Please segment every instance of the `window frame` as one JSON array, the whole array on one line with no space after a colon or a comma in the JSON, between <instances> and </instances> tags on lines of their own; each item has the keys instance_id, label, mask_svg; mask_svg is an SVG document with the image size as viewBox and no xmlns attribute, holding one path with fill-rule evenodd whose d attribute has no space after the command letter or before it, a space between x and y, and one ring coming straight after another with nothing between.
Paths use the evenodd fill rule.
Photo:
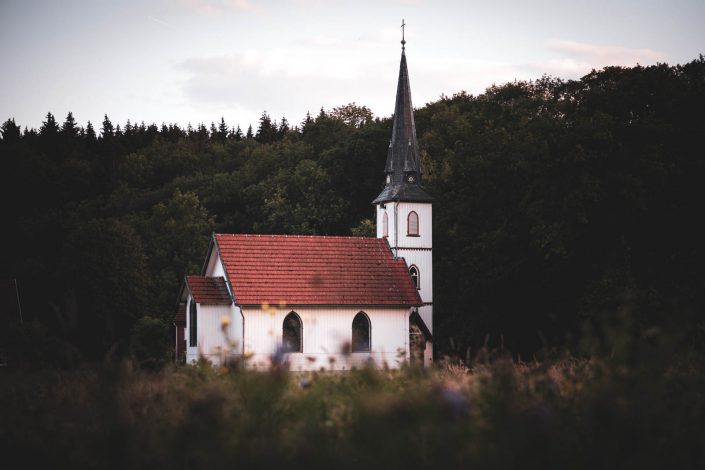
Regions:
<instances>
[{"instance_id":1,"label":"window frame","mask_svg":"<svg viewBox=\"0 0 705 470\"><path fill-rule=\"evenodd\" d=\"M419 268L415 265L412 264L409 268L409 273L412 280L417 290L420 290L421 287L420 282L420 272ZM415 276L412 272L412 269L415 273Z\"/></svg>"},{"instance_id":2,"label":"window frame","mask_svg":"<svg viewBox=\"0 0 705 470\"><path fill-rule=\"evenodd\" d=\"M408 213L407 219L407 236L414 237L420 237L420 223L418 213L413 210ZM412 232L412 226L411 224L412 214L415 218L415 232Z\"/></svg>"},{"instance_id":3,"label":"window frame","mask_svg":"<svg viewBox=\"0 0 705 470\"><path fill-rule=\"evenodd\" d=\"M303 353L303 322L299 314L292 310L285 316L282 322L282 341L281 339L282 350L286 353ZM286 339L286 327L287 322L290 318L296 320L298 324L298 350L291 349L287 346Z\"/></svg>"},{"instance_id":4,"label":"window frame","mask_svg":"<svg viewBox=\"0 0 705 470\"><path fill-rule=\"evenodd\" d=\"M383 238L387 238L389 230L388 229L388 214L386 210L384 210L383 215L382 221L383 229L383 235L382 233Z\"/></svg>"},{"instance_id":5,"label":"window frame","mask_svg":"<svg viewBox=\"0 0 705 470\"><path fill-rule=\"evenodd\" d=\"M197 337L198 319L198 313L197 304L194 298L192 296L189 307L189 347L197 347L198 345Z\"/></svg>"},{"instance_id":6,"label":"window frame","mask_svg":"<svg viewBox=\"0 0 705 470\"><path fill-rule=\"evenodd\" d=\"M371 321L368 315L363 311L359 311L354 317L351 324L351 341L350 345L352 353L371 353ZM358 325L358 329L356 330L356 323L360 319L364 320L366 324L366 348L357 348L356 346L361 343L358 340L356 343L356 331L360 331L359 330L359 322Z\"/></svg>"}]
</instances>

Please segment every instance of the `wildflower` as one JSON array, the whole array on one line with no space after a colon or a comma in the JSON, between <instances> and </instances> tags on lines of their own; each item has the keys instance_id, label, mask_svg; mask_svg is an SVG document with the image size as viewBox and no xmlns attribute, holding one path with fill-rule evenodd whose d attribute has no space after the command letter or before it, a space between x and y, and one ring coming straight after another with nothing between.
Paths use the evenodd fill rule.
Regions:
<instances>
[{"instance_id":1,"label":"wildflower","mask_svg":"<svg viewBox=\"0 0 705 470\"><path fill-rule=\"evenodd\" d=\"M221 330L224 332L228 329L231 321L229 316L227 315L223 315L221 318Z\"/></svg>"},{"instance_id":2,"label":"wildflower","mask_svg":"<svg viewBox=\"0 0 705 470\"><path fill-rule=\"evenodd\" d=\"M307 378L301 378L298 383L298 384L302 389L306 389L310 387L312 382Z\"/></svg>"},{"instance_id":3,"label":"wildflower","mask_svg":"<svg viewBox=\"0 0 705 470\"><path fill-rule=\"evenodd\" d=\"M277 347L270 357L271 361L272 367L277 367L282 366L287 364L287 360L286 351L283 345L278 345Z\"/></svg>"},{"instance_id":4,"label":"wildflower","mask_svg":"<svg viewBox=\"0 0 705 470\"><path fill-rule=\"evenodd\" d=\"M340 349L340 353L344 356L346 357L350 355L352 350L352 346L350 342L349 341L345 341L341 344Z\"/></svg>"},{"instance_id":5,"label":"wildflower","mask_svg":"<svg viewBox=\"0 0 705 470\"><path fill-rule=\"evenodd\" d=\"M440 391L440 397L444 410L453 418L458 418L467 414L469 407L469 403L466 397L462 394L458 385L451 382L443 385Z\"/></svg>"}]
</instances>

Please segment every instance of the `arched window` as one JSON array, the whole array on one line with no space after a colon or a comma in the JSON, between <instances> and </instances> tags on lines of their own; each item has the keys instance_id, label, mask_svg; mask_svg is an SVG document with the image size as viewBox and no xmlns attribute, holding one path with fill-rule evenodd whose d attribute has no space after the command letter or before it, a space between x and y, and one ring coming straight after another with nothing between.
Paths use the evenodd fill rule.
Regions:
<instances>
[{"instance_id":1,"label":"arched window","mask_svg":"<svg viewBox=\"0 0 705 470\"><path fill-rule=\"evenodd\" d=\"M419 220L418 215L415 211L411 211L408 216L408 231L407 236L419 236Z\"/></svg>"},{"instance_id":2,"label":"arched window","mask_svg":"<svg viewBox=\"0 0 705 470\"><path fill-rule=\"evenodd\" d=\"M354 318L352 324L352 352L370 352L370 320L364 312L359 312Z\"/></svg>"},{"instance_id":3,"label":"arched window","mask_svg":"<svg viewBox=\"0 0 705 470\"><path fill-rule=\"evenodd\" d=\"M418 268L414 265L412 265L409 269L409 271L412 281L414 285L417 289L420 289L419 278L419 272Z\"/></svg>"},{"instance_id":4,"label":"arched window","mask_svg":"<svg viewBox=\"0 0 705 470\"><path fill-rule=\"evenodd\" d=\"M383 214L383 219L382 223L383 227L383 237L388 237L388 215L385 209L385 211Z\"/></svg>"},{"instance_id":5,"label":"arched window","mask_svg":"<svg viewBox=\"0 0 705 470\"><path fill-rule=\"evenodd\" d=\"M197 308L195 300L192 297L189 312L189 347L197 347Z\"/></svg>"},{"instance_id":6,"label":"arched window","mask_svg":"<svg viewBox=\"0 0 705 470\"><path fill-rule=\"evenodd\" d=\"M285 318L283 322L282 345L284 352L302 352L302 322L300 318L296 313L292 311Z\"/></svg>"}]
</instances>

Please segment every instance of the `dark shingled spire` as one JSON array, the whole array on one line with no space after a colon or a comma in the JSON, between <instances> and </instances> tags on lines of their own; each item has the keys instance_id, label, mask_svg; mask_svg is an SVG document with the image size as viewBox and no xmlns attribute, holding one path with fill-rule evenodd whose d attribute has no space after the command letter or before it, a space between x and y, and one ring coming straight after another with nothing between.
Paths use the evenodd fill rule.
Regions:
<instances>
[{"instance_id":1,"label":"dark shingled spire","mask_svg":"<svg viewBox=\"0 0 705 470\"><path fill-rule=\"evenodd\" d=\"M402 38L402 51L398 83L392 135L385 167L385 174L387 175L386 186L373 202L375 204L393 201L422 202L431 202L432 198L421 188L421 180L420 161L414 121L408 72L404 46L406 41Z\"/></svg>"}]
</instances>

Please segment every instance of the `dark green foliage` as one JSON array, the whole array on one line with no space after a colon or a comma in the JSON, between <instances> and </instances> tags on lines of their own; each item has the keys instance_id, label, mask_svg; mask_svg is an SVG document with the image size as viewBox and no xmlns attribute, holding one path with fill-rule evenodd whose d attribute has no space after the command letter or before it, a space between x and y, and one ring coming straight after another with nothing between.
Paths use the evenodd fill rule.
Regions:
<instances>
[{"instance_id":1,"label":"dark green foliage","mask_svg":"<svg viewBox=\"0 0 705 470\"><path fill-rule=\"evenodd\" d=\"M125 223L114 219L95 219L77 225L67 236L62 270L65 274L66 295L75 296L75 306L67 307L65 313L69 318L69 325L75 327L76 342L93 357L128 338L132 323L143 315L148 304L149 282L146 258L141 240L133 228Z\"/></svg>"},{"instance_id":2,"label":"dark green foliage","mask_svg":"<svg viewBox=\"0 0 705 470\"><path fill-rule=\"evenodd\" d=\"M702 137L705 133L705 58L681 66L611 67L570 82L552 78L494 86L478 97L461 93L424 106L415 112L426 189L434 196L434 260L435 344L439 352L464 356L486 342L524 355L560 345L586 352L581 340L588 331L593 345L604 344L619 313L631 311L627 337L656 329L687 343L702 343L705 305L705 233L700 222L705 194ZM351 103L305 119L293 129L283 117L278 125L264 112L256 129L230 131L223 118L209 128L126 123L121 131L105 116L98 136L89 122L83 132L70 112L61 127L50 112L39 131L21 129L11 118L2 125L0 146L3 228L0 276L18 279L27 318L35 319L56 336L80 346L89 357L99 356L115 344L126 345L134 323L146 315L170 321L180 281L186 273L199 273L211 231L373 235L371 200L380 192L392 122L373 118L368 108Z\"/></svg>"},{"instance_id":3,"label":"dark green foliage","mask_svg":"<svg viewBox=\"0 0 705 470\"><path fill-rule=\"evenodd\" d=\"M169 322L163 319L156 318L149 316L144 316L135 323L132 329L130 339L130 352L141 367L148 369L159 369L169 362L172 356L172 333Z\"/></svg>"}]
</instances>

